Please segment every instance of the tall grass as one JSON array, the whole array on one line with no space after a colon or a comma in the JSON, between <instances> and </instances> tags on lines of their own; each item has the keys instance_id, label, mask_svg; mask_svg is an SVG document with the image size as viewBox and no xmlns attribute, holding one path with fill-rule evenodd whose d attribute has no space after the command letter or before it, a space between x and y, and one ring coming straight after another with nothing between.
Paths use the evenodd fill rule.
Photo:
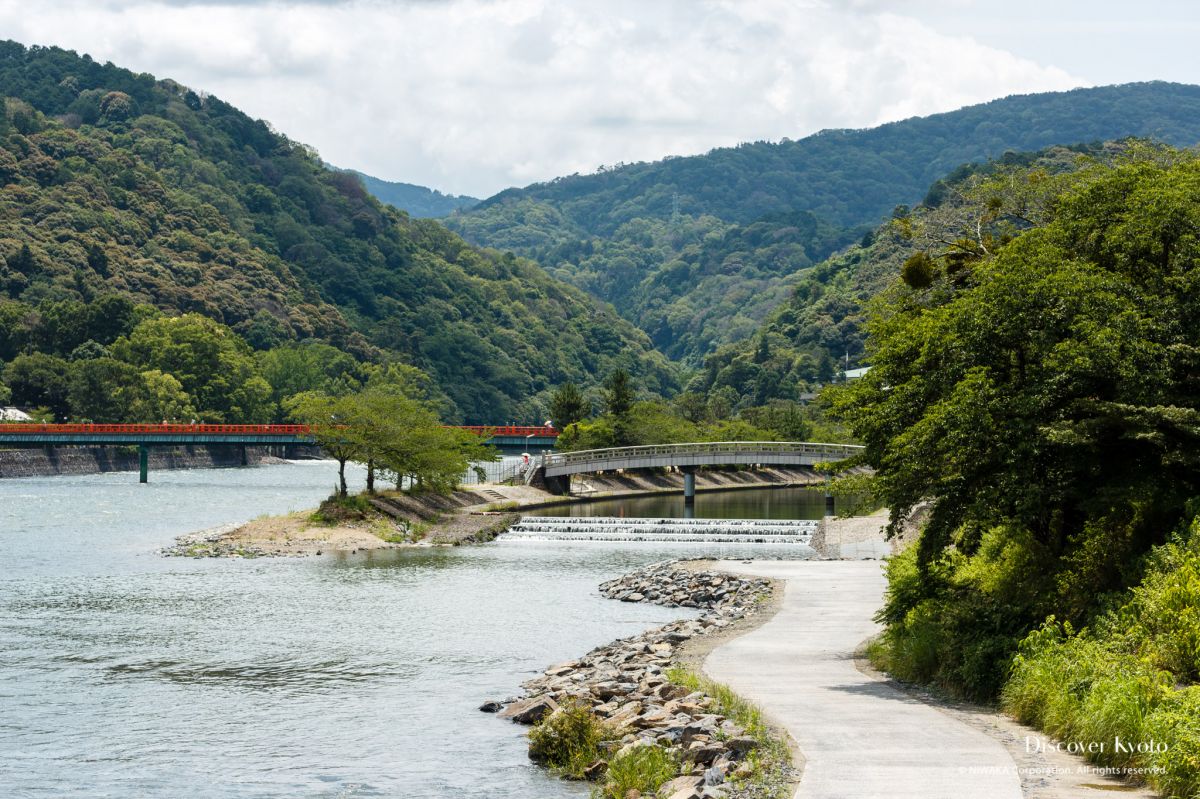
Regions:
<instances>
[{"instance_id":1,"label":"tall grass","mask_svg":"<svg viewBox=\"0 0 1200 799\"><path fill-rule=\"evenodd\" d=\"M1177 542L1158 548L1148 560L1148 569L1142 583L1132 590L1124 604L1099 619L1092 628L1078 632L1051 619L1023 640L1002 694L1003 707L1020 720L1040 728L1064 743L1080 745L1080 753L1101 766L1147 770L1146 781L1166 797L1188 799L1200 798L1200 685L1194 685L1200 660L1200 546L1193 527L1192 542Z\"/></svg>"},{"instance_id":2,"label":"tall grass","mask_svg":"<svg viewBox=\"0 0 1200 799\"><path fill-rule=\"evenodd\" d=\"M585 771L590 765L603 758L603 745L620 737L618 731L595 716L584 702L576 700L567 700L555 711L544 718L532 728L528 735L530 759L555 771L563 776L575 779L583 779Z\"/></svg>"},{"instance_id":3,"label":"tall grass","mask_svg":"<svg viewBox=\"0 0 1200 799\"><path fill-rule=\"evenodd\" d=\"M604 785L592 793L594 799L624 799L632 790L643 796L652 796L665 783L677 776L680 771L680 761L672 752L659 745L636 746L614 757L609 763Z\"/></svg>"},{"instance_id":4,"label":"tall grass","mask_svg":"<svg viewBox=\"0 0 1200 799\"><path fill-rule=\"evenodd\" d=\"M726 717L745 730L758 744L747 756L746 760L751 767L750 776L744 780L750 795L764 799L786 799L794 793L789 774L791 755L785 739L773 730L764 718L761 709L736 693L729 687L683 667L675 666L668 670L666 675L670 681L694 692L699 691L713 698L715 705L713 711Z\"/></svg>"}]
</instances>

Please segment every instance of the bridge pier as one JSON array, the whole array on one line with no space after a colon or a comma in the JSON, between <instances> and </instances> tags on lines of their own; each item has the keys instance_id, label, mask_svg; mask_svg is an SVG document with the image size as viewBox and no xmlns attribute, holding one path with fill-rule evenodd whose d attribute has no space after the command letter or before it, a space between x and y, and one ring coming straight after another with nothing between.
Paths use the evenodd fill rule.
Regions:
<instances>
[{"instance_id":1,"label":"bridge pier","mask_svg":"<svg viewBox=\"0 0 1200 799\"><path fill-rule=\"evenodd\" d=\"M565 496L570 494L570 490L571 474L559 476L547 476L544 478L546 490L557 496Z\"/></svg>"},{"instance_id":2,"label":"bridge pier","mask_svg":"<svg viewBox=\"0 0 1200 799\"><path fill-rule=\"evenodd\" d=\"M143 444L138 444L139 466L139 483L144 484L148 482L149 454L148 447Z\"/></svg>"},{"instance_id":3,"label":"bridge pier","mask_svg":"<svg viewBox=\"0 0 1200 799\"><path fill-rule=\"evenodd\" d=\"M244 467L248 466L248 462L247 447L244 443L240 447L240 465Z\"/></svg>"},{"instance_id":4,"label":"bridge pier","mask_svg":"<svg viewBox=\"0 0 1200 799\"><path fill-rule=\"evenodd\" d=\"M680 467L684 475L684 496L685 508L694 506L695 502L695 471L694 467Z\"/></svg>"}]
</instances>

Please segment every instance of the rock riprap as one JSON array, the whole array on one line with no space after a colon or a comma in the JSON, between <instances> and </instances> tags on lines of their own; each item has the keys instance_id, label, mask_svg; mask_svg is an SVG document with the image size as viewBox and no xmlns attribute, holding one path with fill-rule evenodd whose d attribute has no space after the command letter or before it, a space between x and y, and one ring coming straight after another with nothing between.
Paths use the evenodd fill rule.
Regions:
<instances>
[{"instance_id":1,"label":"rock riprap","mask_svg":"<svg viewBox=\"0 0 1200 799\"><path fill-rule=\"evenodd\" d=\"M652 565L600 585L600 593L607 598L632 602L646 602L673 607L700 608L716 612L717 616L742 618L748 609L769 595L771 589L769 580L743 577L724 573L696 571L680 567L678 560Z\"/></svg>"},{"instance_id":2,"label":"rock riprap","mask_svg":"<svg viewBox=\"0 0 1200 799\"><path fill-rule=\"evenodd\" d=\"M600 585L603 596L621 601L644 602L704 610L700 617L672 622L652 630L599 647L580 658L551 666L541 675L523 684L524 697L508 701L498 715L522 724L535 724L567 705L588 707L596 718L618 732L606 759L639 746L658 745L672 751L683 765L680 775L658 790L659 797L690 799L743 796L735 782L753 773L747 755L761 744L746 729L718 712L715 698L671 681L668 675L684 642L720 631L762 607L772 588L769 580L687 569L674 561L647 567ZM588 769L588 777L601 779L607 763L601 760Z\"/></svg>"}]
</instances>

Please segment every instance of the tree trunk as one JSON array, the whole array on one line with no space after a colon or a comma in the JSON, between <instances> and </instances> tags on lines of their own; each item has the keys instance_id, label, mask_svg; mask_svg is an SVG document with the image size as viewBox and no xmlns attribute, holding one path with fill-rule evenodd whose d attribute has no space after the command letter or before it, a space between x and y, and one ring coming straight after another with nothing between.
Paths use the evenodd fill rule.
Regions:
<instances>
[{"instance_id":1,"label":"tree trunk","mask_svg":"<svg viewBox=\"0 0 1200 799\"><path fill-rule=\"evenodd\" d=\"M347 484L345 474L346 459L339 459L339 496L343 498L347 497Z\"/></svg>"},{"instance_id":2,"label":"tree trunk","mask_svg":"<svg viewBox=\"0 0 1200 799\"><path fill-rule=\"evenodd\" d=\"M371 494L375 493L374 483L375 481L375 467L373 459L368 459L367 465L366 488L367 492Z\"/></svg>"}]
</instances>

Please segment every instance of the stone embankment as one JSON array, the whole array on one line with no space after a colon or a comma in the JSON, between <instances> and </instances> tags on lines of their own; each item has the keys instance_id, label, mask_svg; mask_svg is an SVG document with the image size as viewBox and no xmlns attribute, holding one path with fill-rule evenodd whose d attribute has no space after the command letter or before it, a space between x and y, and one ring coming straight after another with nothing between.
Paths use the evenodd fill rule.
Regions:
<instances>
[{"instance_id":1,"label":"stone embankment","mask_svg":"<svg viewBox=\"0 0 1200 799\"><path fill-rule=\"evenodd\" d=\"M735 721L720 714L716 698L673 681L670 670L680 662L681 649L703 637L717 634L764 607L773 590L770 580L682 568L679 562L669 562L645 568L599 586L603 596L614 599L704 610L698 618L681 620L598 648L579 659L551 666L540 676L524 683L525 697L506 703L487 702L482 709L523 724L534 724L557 712L563 704L580 703L621 736L609 746L608 761L635 747L656 745L666 748L683 764L678 776L659 789L657 796L673 799L710 799L764 795L762 786L774 783L772 794L792 779L785 762L776 764L772 775L755 774L755 763L768 759L747 757L765 742ZM587 769L589 778L603 779L608 760L600 760ZM750 778L758 776L759 794L749 791Z\"/></svg>"},{"instance_id":2,"label":"stone embankment","mask_svg":"<svg viewBox=\"0 0 1200 799\"><path fill-rule=\"evenodd\" d=\"M137 471L139 467L137 450L133 447L47 447L34 449L0 449L0 478L91 474L124 471ZM173 448L151 448L149 466L151 471L200 468L235 467L242 465L240 447L233 445L190 445ZM290 459L314 457L317 453L314 447L290 445L286 447L246 447L247 464L278 463L285 457Z\"/></svg>"}]
</instances>

